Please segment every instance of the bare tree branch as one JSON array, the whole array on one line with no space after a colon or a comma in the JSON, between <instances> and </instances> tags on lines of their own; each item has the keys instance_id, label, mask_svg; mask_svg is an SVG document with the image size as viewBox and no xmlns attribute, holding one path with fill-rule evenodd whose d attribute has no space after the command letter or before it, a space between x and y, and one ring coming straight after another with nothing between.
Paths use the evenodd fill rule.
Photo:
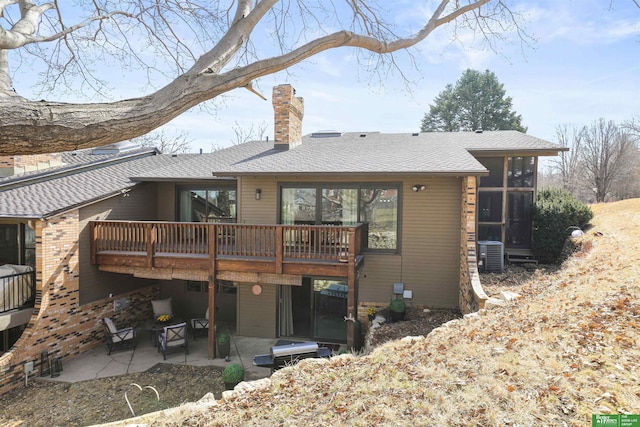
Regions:
<instances>
[{"instance_id":1,"label":"bare tree branch","mask_svg":"<svg viewBox=\"0 0 640 427\"><path fill-rule=\"evenodd\" d=\"M441 0L427 21L415 34L405 37L397 36L385 22L384 15L365 0L347 0L351 10L351 26L360 32L344 29L326 34L319 31L310 39L302 38L308 29L289 35L284 18L295 24L298 13L314 17L319 24L323 22L312 13L317 10L337 14L331 19L339 21L338 11L321 2L313 11L306 2L279 2L275 0L238 0L232 14L216 1L206 2L191 0L157 2L149 0L92 0L93 16L73 26L65 26L58 2L34 6L32 0L19 0L25 9L17 23L27 34L8 31L0 34L0 152L24 154L67 150L102 145L140 136L164 124L190 108L239 87L245 87L257 78L284 70L323 51L340 47L351 47L373 53L380 60L386 57L394 65L392 53L412 47L426 39L437 28L477 12L482 7L492 4L485 14L478 13L464 22L468 25L478 25L490 37L494 36L493 25L501 19L513 19L501 0L471 0L459 1ZM21 47L50 65L46 78L52 89L61 81L68 83L67 75L81 75L84 84L94 86L99 93L103 83L94 76L90 58L81 57L80 46L90 45L125 62L136 63L150 70L156 68L146 55L138 54L127 35L134 24L147 36L148 46L170 58L180 72L170 83L149 95L115 102L82 104L27 100L12 93L10 78L1 53L10 46ZM282 54L264 60L247 56L251 37L258 24L268 17L275 17L277 37L284 43L285 35L295 47L289 49L282 43ZM180 39L179 28L191 29L196 39L210 46L197 60L191 45ZM52 34L35 35L35 16L45 16L40 25L47 24ZM57 20L42 14L46 6L57 4ZM40 42L59 40L51 51L39 50ZM220 25L220 37L212 44L214 34L207 34L205 29ZM245 58L249 62L228 68L234 58ZM185 58L193 59L192 65L185 72ZM13 4L10 0L0 0L5 8ZM114 4L121 6L118 11L107 12ZM213 4L210 10L203 6Z\"/></svg>"},{"instance_id":2,"label":"bare tree branch","mask_svg":"<svg viewBox=\"0 0 640 427\"><path fill-rule=\"evenodd\" d=\"M176 132L169 136L168 131L162 130L160 131L155 131L133 139L131 141L143 147L155 147L161 152L171 154L190 152L192 140L182 131Z\"/></svg>"}]
</instances>

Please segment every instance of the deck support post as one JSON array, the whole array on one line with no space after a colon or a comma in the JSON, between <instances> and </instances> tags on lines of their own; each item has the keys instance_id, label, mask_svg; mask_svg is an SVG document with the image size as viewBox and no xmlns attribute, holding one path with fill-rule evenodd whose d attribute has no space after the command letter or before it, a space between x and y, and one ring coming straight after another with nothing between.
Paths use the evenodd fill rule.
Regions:
<instances>
[{"instance_id":1,"label":"deck support post","mask_svg":"<svg viewBox=\"0 0 640 427\"><path fill-rule=\"evenodd\" d=\"M208 233L208 246L209 264L208 287L209 326L208 331L208 358L213 359L217 356L215 350L216 340L215 313L216 312L215 297L215 281L216 275L215 262L216 256L217 230L216 224L210 224L207 231Z\"/></svg>"},{"instance_id":2,"label":"deck support post","mask_svg":"<svg viewBox=\"0 0 640 427\"><path fill-rule=\"evenodd\" d=\"M347 316L349 320L345 320L347 323L347 347L352 348L356 346L355 339L355 319L357 319L357 307L355 287L356 285L356 275L355 252L351 246L355 244L356 238L356 234L355 229L351 228L349 230L349 248L351 249L348 253L348 278L347 285L348 283L347 302Z\"/></svg>"}]
</instances>

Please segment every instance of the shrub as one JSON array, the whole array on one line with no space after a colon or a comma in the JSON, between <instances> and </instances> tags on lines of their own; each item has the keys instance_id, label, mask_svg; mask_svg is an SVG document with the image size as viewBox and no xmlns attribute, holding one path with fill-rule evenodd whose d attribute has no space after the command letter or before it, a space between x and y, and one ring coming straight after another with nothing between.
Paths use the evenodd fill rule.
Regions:
<instances>
[{"instance_id":1,"label":"shrub","mask_svg":"<svg viewBox=\"0 0 640 427\"><path fill-rule=\"evenodd\" d=\"M533 236L532 249L537 260L543 263L552 264L558 264L563 261L562 250L566 239L576 227L584 227L594 217L590 207L576 199L570 192L560 189L543 189L538 193L536 203L532 210L533 228Z\"/></svg>"},{"instance_id":2,"label":"shrub","mask_svg":"<svg viewBox=\"0 0 640 427\"><path fill-rule=\"evenodd\" d=\"M402 299L396 299L392 300L389 306L389 310L392 311L400 313L401 312L405 312L406 310L406 304L404 300Z\"/></svg>"},{"instance_id":3,"label":"shrub","mask_svg":"<svg viewBox=\"0 0 640 427\"><path fill-rule=\"evenodd\" d=\"M226 383L236 384L244 380L244 376L245 372L244 368L239 363L234 363L229 365L224 369L223 374L223 381Z\"/></svg>"},{"instance_id":4,"label":"shrub","mask_svg":"<svg viewBox=\"0 0 640 427\"><path fill-rule=\"evenodd\" d=\"M216 339L219 344L224 344L230 342L230 336L228 333L224 332L221 332L217 334Z\"/></svg>"}]
</instances>

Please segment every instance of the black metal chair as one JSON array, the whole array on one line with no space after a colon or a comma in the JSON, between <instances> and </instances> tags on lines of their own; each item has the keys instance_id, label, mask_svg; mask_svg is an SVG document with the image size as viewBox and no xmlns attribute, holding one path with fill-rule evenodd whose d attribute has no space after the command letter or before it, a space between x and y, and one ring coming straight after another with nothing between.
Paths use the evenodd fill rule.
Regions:
<instances>
[{"instance_id":1,"label":"black metal chair","mask_svg":"<svg viewBox=\"0 0 640 427\"><path fill-rule=\"evenodd\" d=\"M136 341L136 335L135 328L129 327L118 329L110 318L103 318L102 322L104 326L107 342L108 354L110 355L116 346L120 345L123 349L130 346L135 351Z\"/></svg>"},{"instance_id":2,"label":"black metal chair","mask_svg":"<svg viewBox=\"0 0 640 427\"><path fill-rule=\"evenodd\" d=\"M162 353L165 361L166 359L166 353L168 348L183 346L185 350L185 354L189 354L188 350L187 327L186 321L178 324L164 327L163 332L160 333L158 339L158 351Z\"/></svg>"},{"instance_id":3,"label":"black metal chair","mask_svg":"<svg viewBox=\"0 0 640 427\"><path fill-rule=\"evenodd\" d=\"M193 335L194 341L196 340L196 336L198 331L204 330L208 330L209 326L209 308L207 308L204 318L195 318L191 319L191 327Z\"/></svg>"}]
</instances>

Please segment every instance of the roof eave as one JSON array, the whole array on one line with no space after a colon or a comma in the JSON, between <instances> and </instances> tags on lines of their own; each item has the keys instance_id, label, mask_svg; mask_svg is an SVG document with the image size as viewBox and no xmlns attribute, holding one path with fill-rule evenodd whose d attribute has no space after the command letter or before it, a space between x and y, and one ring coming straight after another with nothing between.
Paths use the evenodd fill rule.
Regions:
<instances>
[{"instance_id":1,"label":"roof eave","mask_svg":"<svg viewBox=\"0 0 640 427\"><path fill-rule=\"evenodd\" d=\"M514 150L497 149L493 150L489 149L468 149L468 152L475 157L511 156L557 156L561 152L569 151L569 148L565 147L554 149L522 149Z\"/></svg>"},{"instance_id":2,"label":"roof eave","mask_svg":"<svg viewBox=\"0 0 640 427\"><path fill-rule=\"evenodd\" d=\"M489 176L489 170L458 170L456 171L374 171L366 172L360 171L350 172L346 171L342 172L336 171L248 171L235 171L231 172L227 171L220 171L212 172L212 174L219 177L252 176L308 176L313 177L330 175L331 176L339 175L342 176L362 176L367 177L384 175L413 176L417 175L428 176L449 176L453 177L462 176Z\"/></svg>"}]
</instances>

